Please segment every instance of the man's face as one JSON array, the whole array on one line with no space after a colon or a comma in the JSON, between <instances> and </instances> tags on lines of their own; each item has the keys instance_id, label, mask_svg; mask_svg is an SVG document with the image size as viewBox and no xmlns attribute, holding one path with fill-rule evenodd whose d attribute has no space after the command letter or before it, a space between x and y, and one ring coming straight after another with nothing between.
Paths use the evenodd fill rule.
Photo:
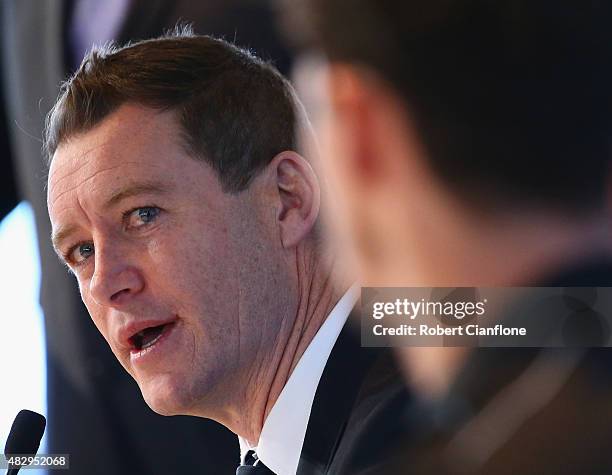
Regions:
<instances>
[{"instance_id":1,"label":"man's face","mask_svg":"<svg viewBox=\"0 0 612 475\"><path fill-rule=\"evenodd\" d=\"M421 170L416 174L408 164L412 158L421 156L419 143L412 134L400 97L391 92L384 82L356 67L348 65L330 64L321 59L314 68L309 62L304 68L297 70L297 83L306 104L319 140L324 171L333 193L330 227L346 260L353 262L362 285L383 286L397 285L401 282L418 282L420 277L415 273L406 280L407 272L415 269L413 259L404 259L408 253L418 252L420 240L427 239L427 235L416 224L425 216L432 215L424 193L433 181L433 177ZM406 269L405 262L411 262L410 270Z\"/></svg>"},{"instance_id":2,"label":"man's face","mask_svg":"<svg viewBox=\"0 0 612 475\"><path fill-rule=\"evenodd\" d=\"M364 211L370 207L370 193L356 180L353 142L355 138L335 109L329 65L321 58L308 57L302 62L297 62L294 79L316 133L322 158L323 174L328 182L331 194L325 216L328 228L344 261L354 268L357 275L363 282L367 281L367 270L363 258L365 246L361 245L363 235L368 234L369 228L373 223L368 220Z\"/></svg>"},{"instance_id":3,"label":"man's face","mask_svg":"<svg viewBox=\"0 0 612 475\"><path fill-rule=\"evenodd\" d=\"M223 193L217 175L208 165L189 156L179 142L180 132L173 113L159 113L133 105L124 105L92 130L70 138L59 146L53 158L48 181L48 205L56 248L76 275L82 298L98 328L123 366L137 381L148 404L161 414L198 414L232 394L233 385L239 384L247 363L270 340L276 322L270 317L270 325L262 325L254 313L276 311L266 296L283 293L278 282L288 281L270 235L267 217L272 215L250 190L237 194ZM288 305L281 297L277 305Z\"/></svg>"}]
</instances>

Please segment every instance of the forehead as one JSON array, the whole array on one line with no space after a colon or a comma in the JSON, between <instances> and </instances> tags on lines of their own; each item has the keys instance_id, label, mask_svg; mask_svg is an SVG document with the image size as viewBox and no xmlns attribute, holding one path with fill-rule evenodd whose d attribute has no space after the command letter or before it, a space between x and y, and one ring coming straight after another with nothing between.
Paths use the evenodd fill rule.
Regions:
<instances>
[{"instance_id":1,"label":"forehead","mask_svg":"<svg viewBox=\"0 0 612 475\"><path fill-rule=\"evenodd\" d=\"M144 180L157 177L163 177L169 181L177 179L184 164L179 157L187 154L181 145L181 131L173 113L169 112L160 113L137 105L124 105L91 130L74 136L60 144L53 157L48 178L48 199L50 208L67 193L86 191L90 194L127 181Z\"/></svg>"}]
</instances>

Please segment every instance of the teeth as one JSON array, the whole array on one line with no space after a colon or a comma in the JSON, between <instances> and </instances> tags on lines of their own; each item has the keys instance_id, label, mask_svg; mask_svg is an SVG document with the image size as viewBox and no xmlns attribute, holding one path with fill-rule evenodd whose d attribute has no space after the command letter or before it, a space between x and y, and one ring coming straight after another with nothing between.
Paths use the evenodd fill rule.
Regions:
<instances>
[{"instance_id":1,"label":"teeth","mask_svg":"<svg viewBox=\"0 0 612 475\"><path fill-rule=\"evenodd\" d=\"M133 335L130 340L133 346L136 351L141 351L154 345L159 339L163 334L167 326L166 324L165 324L154 327L146 328L139 332Z\"/></svg>"},{"instance_id":2,"label":"teeth","mask_svg":"<svg viewBox=\"0 0 612 475\"><path fill-rule=\"evenodd\" d=\"M162 331L152 340L142 345L141 350L149 347L155 344L161 337L163 333L163 331Z\"/></svg>"},{"instance_id":3,"label":"teeth","mask_svg":"<svg viewBox=\"0 0 612 475\"><path fill-rule=\"evenodd\" d=\"M143 333L142 331L133 335L130 339L130 341L136 350L140 350L142 346L143 337Z\"/></svg>"}]
</instances>

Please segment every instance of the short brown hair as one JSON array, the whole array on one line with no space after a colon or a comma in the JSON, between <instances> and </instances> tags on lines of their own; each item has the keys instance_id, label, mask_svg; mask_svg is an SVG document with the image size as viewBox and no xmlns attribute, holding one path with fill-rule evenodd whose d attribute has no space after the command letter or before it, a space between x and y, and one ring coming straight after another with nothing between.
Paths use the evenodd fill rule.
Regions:
<instances>
[{"instance_id":1,"label":"short brown hair","mask_svg":"<svg viewBox=\"0 0 612 475\"><path fill-rule=\"evenodd\" d=\"M429 164L448 187L477 206L505 204L544 205L575 212L596 211L607 205L611 164L612 98L612 2L561 0L301 0L288 11L291 18L298 11L305 44L322 50L332 62L351 63L373 70L393 88L409 113L426 151Z\"/></svg>"},{"instance_id":2,"label":"short brown hair","mask_svg":"<svg viewBox=\"0 0 612 475\"><path fill-rule=\"evenodd\" d=\"M184 143L189 153L207 162L217 173L225 191L238 192L248 187L250 180L280 152L296 149L297 100L292 87L272 65L259 59L249 52L220 39L194 35L189 28L178 28L173 32L159 38L139 42L122 47L111 45L95 48L89 52L75 74L63 84L57 101L47 118L44 147L49 164L59 144L76 134L90 130L123 104L132 102L159 110L175 110L184 134Z\"/></svg>"}]
</instances>

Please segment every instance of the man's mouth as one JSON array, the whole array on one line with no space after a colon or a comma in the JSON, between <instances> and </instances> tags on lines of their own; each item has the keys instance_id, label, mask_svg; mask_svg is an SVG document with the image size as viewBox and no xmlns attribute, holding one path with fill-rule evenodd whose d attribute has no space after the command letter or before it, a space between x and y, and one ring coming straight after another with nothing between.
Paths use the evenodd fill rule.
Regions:
<instances>
[{"instance_id":1,"label":"man's mouth","mask_svg":"<svg viewBox=\"0 0 612 475\"><path fill-rule=\"evenodd\" d=\"M171 322L169 323L146 328L133 335L129 340L132 347L132 351L138 352L151 347L154 345L174 326L175 322Z\"/></svg>"}]
</instances>

